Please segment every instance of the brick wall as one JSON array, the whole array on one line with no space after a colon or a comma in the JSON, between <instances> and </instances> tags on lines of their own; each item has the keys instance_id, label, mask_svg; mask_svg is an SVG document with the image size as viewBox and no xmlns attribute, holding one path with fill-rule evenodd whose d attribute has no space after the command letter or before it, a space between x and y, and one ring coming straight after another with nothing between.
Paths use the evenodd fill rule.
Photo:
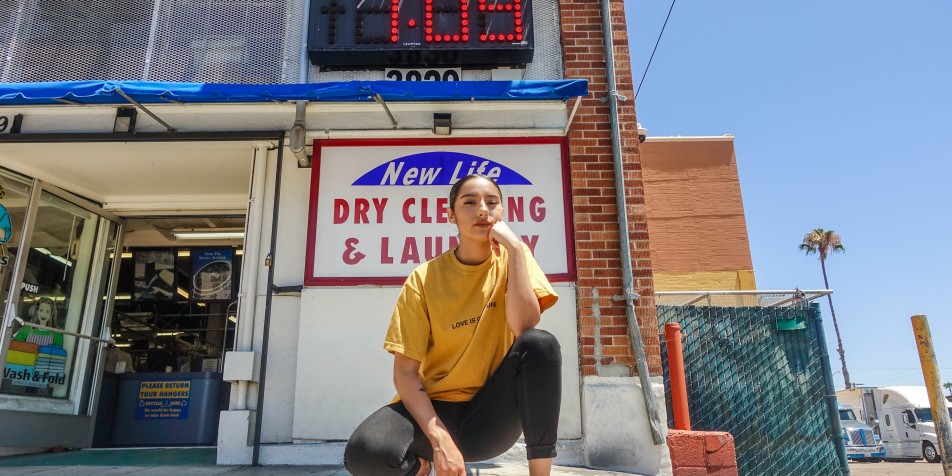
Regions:
<instances>
[{"instance_id":1,"label":"brick wall","mask_svg":"<svg viewBox=\"0 0 952 476\"><path fill-rule=\"evenodd\" d=\"M625 303L612 300L613 296L623 294L610 124L609 104L601 101L608 92L600 2L596 0L560 0L560 9L565 77L588 79L590 95L583 99L572 125L569 138L578 279L577 284L581 366L583 375L616 375L626 367L632 376L635 372L626 319ZM660 375L661 371L657 318L653 294L653 285L641 167L638 144L630 59L623 0L612 0L611 4L617 91L628 99L618 103L622 140L622 151L635 291L643 297L637 301L636 309L651 375Z\"/></svg>"},{"instance_id":2,"label":"brick wall","mask_svg":"<svg viewBox=\"0 0 952 476\"><path fill-rule=\"evenodd\" d=\"M748 270L753 269L733 140L729 137L711 138L664 138L650 139L640 146L644 175L644 184L651 239L651 256L655 273L679 273Z\"/></svg>"}]
</instances>

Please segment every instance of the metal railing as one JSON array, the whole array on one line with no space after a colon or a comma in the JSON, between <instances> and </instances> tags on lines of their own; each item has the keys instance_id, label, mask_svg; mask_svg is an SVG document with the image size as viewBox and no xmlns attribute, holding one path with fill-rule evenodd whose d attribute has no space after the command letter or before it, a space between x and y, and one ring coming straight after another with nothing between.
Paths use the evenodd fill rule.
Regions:
<instances>
[{"instance_id":1,"label":"metal railing","mask_svg":"<svg viewBox=\"0 0 952 476\"><path fill-rule=\"evenodd\" d=\"M13 320L21 326L26 327L55 332L61 334L107 344L116 344L115 340L111 338L105 339L93 336L73 332L53 327L45 326L25 321L19 317L14 317Z\"/></svg>"},{"instance_id":2,"label":"metal railing","mask_svg":"<svg viewBox=\"0 0 952 476\"><path fill-rule=\"evenodd\" d=\"M832 293L832 290L738 290L716 291L655 291L656 305L681 306L749 307L804 307L814 300Z\"/></svg>"}]
</instances>

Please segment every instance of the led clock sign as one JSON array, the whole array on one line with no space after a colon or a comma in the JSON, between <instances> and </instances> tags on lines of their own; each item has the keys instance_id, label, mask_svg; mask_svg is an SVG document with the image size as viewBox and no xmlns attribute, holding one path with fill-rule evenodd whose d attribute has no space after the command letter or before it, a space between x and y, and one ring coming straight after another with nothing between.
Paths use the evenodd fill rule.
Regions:
<instances>
[{"instance_id":1,"label":"led clock sign","mask_svg":"<svg viewBox=\"0 0 952 476\"><path fill-rule=\"evenodd\" d=\"M534 48L531 7L531 0L311 0L308 40L309 57L313 64L329 69L352 67L486 66L521 65L531 62Z\"/></svg>"}]
</instances>

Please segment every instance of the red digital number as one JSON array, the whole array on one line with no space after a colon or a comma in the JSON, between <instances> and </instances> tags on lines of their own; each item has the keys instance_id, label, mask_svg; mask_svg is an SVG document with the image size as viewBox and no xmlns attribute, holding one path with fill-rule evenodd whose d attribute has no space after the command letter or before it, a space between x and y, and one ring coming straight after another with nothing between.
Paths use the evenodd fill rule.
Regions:
<instances>
[{"instance_id":1,"label":"red digital number","mask_svg":"<svg viewBox=\"0 0 952 476\"><path fill-rule=\"evenodd\" d=\"M479 39L481 43L522 41L524 37L523 33L522 10L522 0L478 0L478 19L480 34ZM507 26L512 25L510 29L504 30L498 26L496 22L502 22ZM511 15L512 22L502 21L503 15ZM495 21L490 22L487 17L492 14Z\"/></svg>"},{"instance_id":2,"label":"red digital number","mask_svg":"<svg viewBox=\"0 0 952 476\"><path fill-rule=\"evenodd\" d=\"M455 0L434 6L434 0L425 0L424 15L424 43L465 43L469 41L469 0ZM434 19L438 14L442 20L449 15L456 15L458 19L458 25L454 28L447 28L446 21L440 22L443 29L438 29Z\"/></svg>"}]
</instances>

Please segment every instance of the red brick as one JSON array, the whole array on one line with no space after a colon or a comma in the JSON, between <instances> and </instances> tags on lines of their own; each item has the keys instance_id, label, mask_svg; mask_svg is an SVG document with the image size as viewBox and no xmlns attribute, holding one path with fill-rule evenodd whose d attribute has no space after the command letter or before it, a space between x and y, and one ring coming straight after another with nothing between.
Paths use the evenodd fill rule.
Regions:
<instances>
[{"instance_id":1,"label":"red brick","mask_svg":"<svg viewBox=\"0 0 952 476\"><path fill-rule=\"evenodd\" d=\"M691 467L706 468L706 463L703 436L696 432L676 430L669 430L667 440L673 468L686 467Z\"/></svg>"},{"instance_id":2,"label":"red brick","mask_svg":"<svg viewBox=\"0 0 952 476\"><path fill-rule=\"evenodd\" d=\"M705 438L705 449L707 456L707 462L710 467L736 467L736 457L735 448L732 436L728 433L722 432L709 432Z\"/></svg>"}]
</instances>

